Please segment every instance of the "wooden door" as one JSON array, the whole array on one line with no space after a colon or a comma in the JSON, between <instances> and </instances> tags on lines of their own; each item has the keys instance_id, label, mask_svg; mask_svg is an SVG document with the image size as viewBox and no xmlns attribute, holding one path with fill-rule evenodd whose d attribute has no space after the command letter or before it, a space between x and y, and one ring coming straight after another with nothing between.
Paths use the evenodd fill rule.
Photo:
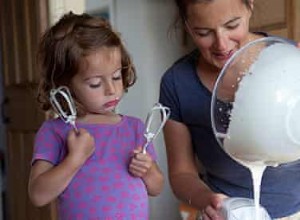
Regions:
<instances>
[{"instance_id":1,"label":"wooden door","mask_svg":"<svg viewBox=\"0 0 300 220\"><path fill-rule=\"evenodd\" d=\"M251 22L251 26L252 30L263 31L276 35L292 39L296 41L300 41L300 0L254 0L254 11Z\"/></svg>"},{"instance_id":2,"label":"wooden door","mask_svg":"<svg viewBox=\"0 0 300 220\"><path fill-rule=\"evenodd\" d=\"M35 54L38 40L42 32L47 26L47 0L2 0L0 9L1 29L1 42L3 62L4 86L4 94L5 98L4 107L4 112L6 120L7 142L5 158L6 162L7 179L6 190L6 211L8 220L50 220L55 219L55 211L54 213L51 205L43 208L35 208L29 201L27 190L34 135L41 123L46 116L38 110L35 100L35 95L38 79L38 75L35 69Z\"/></svg>"}]
</instances>

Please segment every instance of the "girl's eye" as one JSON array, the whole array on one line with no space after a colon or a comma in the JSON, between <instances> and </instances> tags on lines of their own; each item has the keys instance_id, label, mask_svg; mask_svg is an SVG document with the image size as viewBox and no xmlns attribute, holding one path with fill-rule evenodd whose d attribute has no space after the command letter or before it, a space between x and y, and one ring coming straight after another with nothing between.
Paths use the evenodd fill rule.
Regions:
<instances>
[{"instance_id":1,"label":"girl's eye","mask_svg":"<svg viewBox=\"0 0 300 220\"><path fill-rule=\"evenodd\" d=\"M97 88L101 86L101 82L100 78L93 78L94 79L90 79L88 82L88 86L91 88Z\"/></svg>"},{"instance_id":2,"label":"girl's eye","mask_svg":"<svg viewBox=\"0 0 300 220\"><path fill-rule=\"evenodd\" d=\"M113 80L121 80L122 79L121 76L122 75L113 77Z\"/></svg>"},{"instance_id":3,"label":"girl's eye","mask_svg":"<svg viewBox=\"0 0 300 220\"><path fill-rule=\"evenodd\" d=\"M97 83L99 84L90 84L89 87L92 88L99 88L101 85L101 83Z\"/></svg>"},{"instance_id":4,"label":"girl's eye","mask_svg":"<svg viewBox=\"0 0 300 220\"><path fill-rule=\"evenodd\" d=\"M122 78L122 76L121 69L120 69L116 71L113 75L112 79L115 80L121 80Z\"/></svg>"}]
</instances>

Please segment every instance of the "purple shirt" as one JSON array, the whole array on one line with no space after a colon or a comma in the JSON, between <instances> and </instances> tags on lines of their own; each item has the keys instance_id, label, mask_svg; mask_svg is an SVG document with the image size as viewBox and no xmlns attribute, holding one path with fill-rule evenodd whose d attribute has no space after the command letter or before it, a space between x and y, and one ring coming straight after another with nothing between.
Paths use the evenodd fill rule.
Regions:
<instances>
[{"instance_id":1,"label":"purple shirt","mask_svg":"<svg viewBox=\"0 0 300 220\"><path fill-rule=\"evenodd\" d=\"M148 197L146 188L141 178L134 177L129 174L128 169L129 162L132 155L132 151L139 146L141 146L146 142L143 134L145 126L142 121L136 118L127 116L122 116L122 120L118 123L113 125L105 124L87 124L77 123L78 128L83 128L89 131L91 135L95 138L95 152L84 164L67 187L58 198L58 209L59 219L68 220L97 220L135 220L148 219ZM65 157L67 148L66 143L66 137L71 126L66 124L59 119L53 119L43 123L36 136L34 147L33 162L37 160L45 160L57 166ZM156 156L152 143L148 148L149 153L155 161Z\"/></svg>"}]
</instances>

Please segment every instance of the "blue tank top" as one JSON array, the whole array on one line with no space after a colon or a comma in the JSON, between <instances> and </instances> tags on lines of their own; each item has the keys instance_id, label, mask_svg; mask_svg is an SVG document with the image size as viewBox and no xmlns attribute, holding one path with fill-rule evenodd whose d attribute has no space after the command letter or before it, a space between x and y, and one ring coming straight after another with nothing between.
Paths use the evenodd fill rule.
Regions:
<instances>
[{"instance_id":1,"label":"blue tank top","mask_svg":"<svg viewBox=\"0 0 300 220\"><path fill-rule=\"evenodd\" d=\"M196 68L196 62L199 55L197 51L193 52L182 58L176 62L166 72L162 77L160 91L160 103L171 108L171 119L185 124L188 128L190 132L195 153L205 169L205 174L202 179L216 192L223 193L231 197L240 197L253 198L253 192L251 175L249 170L232 159L222 150L215 138L212 130L210 114L211 92L202 84L197 75ZM296 162L291 165L281 165L277 167L268 167L264 173L261 188L261 205L265 207L272 218L278 218L290 215L300 210L300 162Z\"/></svg>"}]
</instances>

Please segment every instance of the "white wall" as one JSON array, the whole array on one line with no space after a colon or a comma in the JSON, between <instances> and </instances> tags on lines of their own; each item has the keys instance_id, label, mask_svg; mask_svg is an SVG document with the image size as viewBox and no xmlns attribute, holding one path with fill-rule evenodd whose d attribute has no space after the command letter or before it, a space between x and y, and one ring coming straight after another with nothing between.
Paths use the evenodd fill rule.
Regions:
<instances>
[{"instance_id":1,"label":"white wall","mask_svg":"<svg viewBox=\"0 0 300 220\"><path fill-rule=\"evenodd\" d=\"M75 0L77 1L71 0L51 0L48 2L49 6L49 16L50 24L54 24L57 20L58 21L61 16L65 13L71 11L74 13L78 13L79 14L84 12L85 8L85 0Z\"/></svg>"},{"instance_id":2,"label":"white wall","mask_svg":"<svg viewBox=\"0 0 300 220\"><path fill-rule=\"evenodd\" d=\"M174 18L174 9L172 0L114 0L110 1L112 8L109 8L113 14L112 21L114 27L120 32L125 44L131 55L136 66L138 78L137 82L127 93L119 108L122 113L139 117L145 119L148 112L154 103L158 101L160 79L163 73L181 54L181 49L175 39L168 39L168 29ZM158 154L158 162L165 176L166 184L164 189L161 195L150 199L151 214L150 218L154 220L175 220L180 219L178 208L178 203L171 191L167 177L167 166L165 148L162 136L160 134L154 143ZM93 12L102 7L98 0L86 0L86 12Z\"/></svg>"},{"instance_id":3,"label":"white wall","mask_svg":"<svg viewBox=\"0 0 300 220\"><path fill-rule=\"evenodd\" d=\"M175 39L168 39L168 29L174 18L174 9L172 0L113 0L113 22L114 26L120 33L132 57L137 69L138 79L134 87L129 89L128 93L121 104L119 110L123 113L136 116L145 119L148 112L154 103L158 101L160 79L163 73L181 54L181 49ZM167 177L167 168L166 155L162 135L159 135L154 144L158 153L158 162L165 175L166 183L164 190L160 196L150 199L151 219L156 220L175 220L180 219L178 208L178 203L171 191ZM95 11L95 8L99 7L98 0L86 0L86 11Z\"/></svg>"}]
</instances>

